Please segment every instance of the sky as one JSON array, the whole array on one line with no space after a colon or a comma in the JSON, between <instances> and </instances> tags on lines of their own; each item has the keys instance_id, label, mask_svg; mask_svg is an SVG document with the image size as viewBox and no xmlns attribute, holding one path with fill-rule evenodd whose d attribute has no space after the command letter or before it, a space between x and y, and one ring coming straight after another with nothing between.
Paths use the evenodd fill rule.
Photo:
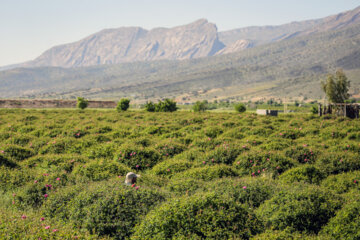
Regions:
<instances>
[{"instance_id":1,"label":"sky","mask_svg":"<svg viewBox=\"0 0 360 240\"><path fill-rule=\"evenodd\" d=\"M201 18L206 18L210 22L215 23L220 31L249 26L276 25L297 21L320 18L330 15L353 9L360 6L360 0L0 0L0 66L23 62L34 59L46 50L54 46L79 40L91 34L106 28L115 28L125 26L138 26L148 29L159 27L172 27L187 24Z\"/></svg>"}]
</instances>

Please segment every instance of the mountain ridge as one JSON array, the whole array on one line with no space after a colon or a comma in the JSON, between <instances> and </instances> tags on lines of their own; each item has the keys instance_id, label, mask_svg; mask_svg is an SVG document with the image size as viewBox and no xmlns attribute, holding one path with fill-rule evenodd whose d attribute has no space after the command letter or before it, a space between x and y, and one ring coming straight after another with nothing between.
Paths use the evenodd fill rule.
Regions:
<instances>
[{"instance_id":1,"label":"mountain ridge","mask_svg":"<svg viewBox=\"0 0 360 240\"><path fill-rule=\"evenodd\" d=\"M181 60L213 56L236 52L266 44L296 37L309 35L324 31L328 31L343 28L352 24L360 23L360 6L355 9L319 19L294 22L277 26L254 26L218 32L216 25L205 19L200 19L191 23L171 28L160 27L148 30L140 27L125 27L105 29L74 42L56 46L51 48L32 61L13 65L0 67L0 71L11 68L22 67L40 67L44 66L73 67L92 66L106 64L115 64L127 62L149 61L156 60Z\"/></svg>"}]
</instances>

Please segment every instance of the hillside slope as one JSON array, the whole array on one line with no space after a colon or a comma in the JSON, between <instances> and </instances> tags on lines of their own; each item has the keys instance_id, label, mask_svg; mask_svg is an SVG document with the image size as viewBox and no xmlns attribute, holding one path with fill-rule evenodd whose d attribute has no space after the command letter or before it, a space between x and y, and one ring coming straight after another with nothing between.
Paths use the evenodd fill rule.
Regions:
<instances>
[{"instance_id":1,"label":"hillside slope","mask_svg":"<svg viewBox=\"0 0 360 240\"><path fill-rule=\"evenodd\" d=\"M164 61L129 63L70 69L47 67L28 69L16 69L0 72L0 94L4 97L60 97L69 98L80 95L92 98L108 98L117 99L123 96L127 96L137 100L155 99L161 97L175 97L183 95L192 99L199 97L199 92L205 92L205 98L261 96L303 96L321 98L319 81L328 71L333 71L337 68L344 68L351 78L353 87L357 87L360 82L356 74L360 69L360 24L339 30L318 33L310 36L299 37L253 48L237 53L211 57L180 61Z\"/></svg>"}]
</instances>

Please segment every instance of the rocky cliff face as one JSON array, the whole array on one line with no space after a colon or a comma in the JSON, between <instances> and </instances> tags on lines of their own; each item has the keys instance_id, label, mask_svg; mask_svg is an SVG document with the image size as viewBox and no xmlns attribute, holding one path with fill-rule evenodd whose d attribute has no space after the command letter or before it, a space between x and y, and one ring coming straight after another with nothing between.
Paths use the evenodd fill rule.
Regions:
<instances>
[{"instance_id":1,"label":"rocky cliff face","mask_svg":"<svg viewBox=\"0 0 360 240\"><path fill-rule=\"evenodd\" d=\"M217 26L204 19L202 19L190 24L169 29L165 28L158 28L148 31L138 27L132 27L104 30L77 42L54 47L44 53L36 59L23 65L24 67L47 66L72 67L88 66L106 64L113 64L125 62L146 61L166 59L171 60L180 60L211 56L225 47L218 39L217 30Z\"/></svg>"},{"instance_id":2,"label":"rocky cliff face","mask_svg":"<svg viewBox=\"0 0 360 240\"><path fill-rule=\"evenodd\" d=\"M245 49L253 47L253 42L249 40L245 40L241 39L234 42L235 43L230 44L216 53L216 55L220 55L237 52L241 51Z\"/></svg>"},{"instance_id":3,"label":"rocky cliff face","mask_svg":"<svg viewBox=\"0 0 360 240\"><path fill-rule=\"evenodd\" d=\"M360 24L360 7L353 10L321 19L298 22L293 22L288 24L277 26L247 27L218 33L216 25L211 23L204 19L199 20L187 25L171 28L157 28L149 31L138 27L125 27L114 29L107 29L89 36L77 42L53 47L34 60L26 63L2 67L0 71L20 67L36 67L47 66L64 67L68 68L130 62L160 60L182 60L226 54L240 51L244 49L301 36L305 36L321 32L340 29L355 24Z\"/></svg>"}]
</instances>

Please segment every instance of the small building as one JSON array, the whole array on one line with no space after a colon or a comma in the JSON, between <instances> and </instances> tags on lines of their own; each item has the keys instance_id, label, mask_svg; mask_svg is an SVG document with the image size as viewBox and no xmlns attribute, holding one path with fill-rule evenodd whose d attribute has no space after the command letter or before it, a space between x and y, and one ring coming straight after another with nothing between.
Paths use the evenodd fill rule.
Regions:
<instances>
[{"instance_id":1,"label":"small building","mask_svg":"<svg viewBox=\"0 0 360 240\"><path fill-rule=\"evenodd\" d=\"M257 109L256 113L259 115L275 116L278 116L278 110L271 110L261 109Z\"/></svg>"},{"instance_id":2,"label":"small building","mask_svg":"<svg viewBox=\"0 0 360 240\"><path fill-rule=\"evenodd\" d=\"M333 103L322 106L324 105L319 104L318 107L318 112L319 116L330 114L337 114L335 115L340 116L347 117L353 119L359 119L360 105L356 103L355 104L341 103Z\"/></svg>"}]
</instances>

